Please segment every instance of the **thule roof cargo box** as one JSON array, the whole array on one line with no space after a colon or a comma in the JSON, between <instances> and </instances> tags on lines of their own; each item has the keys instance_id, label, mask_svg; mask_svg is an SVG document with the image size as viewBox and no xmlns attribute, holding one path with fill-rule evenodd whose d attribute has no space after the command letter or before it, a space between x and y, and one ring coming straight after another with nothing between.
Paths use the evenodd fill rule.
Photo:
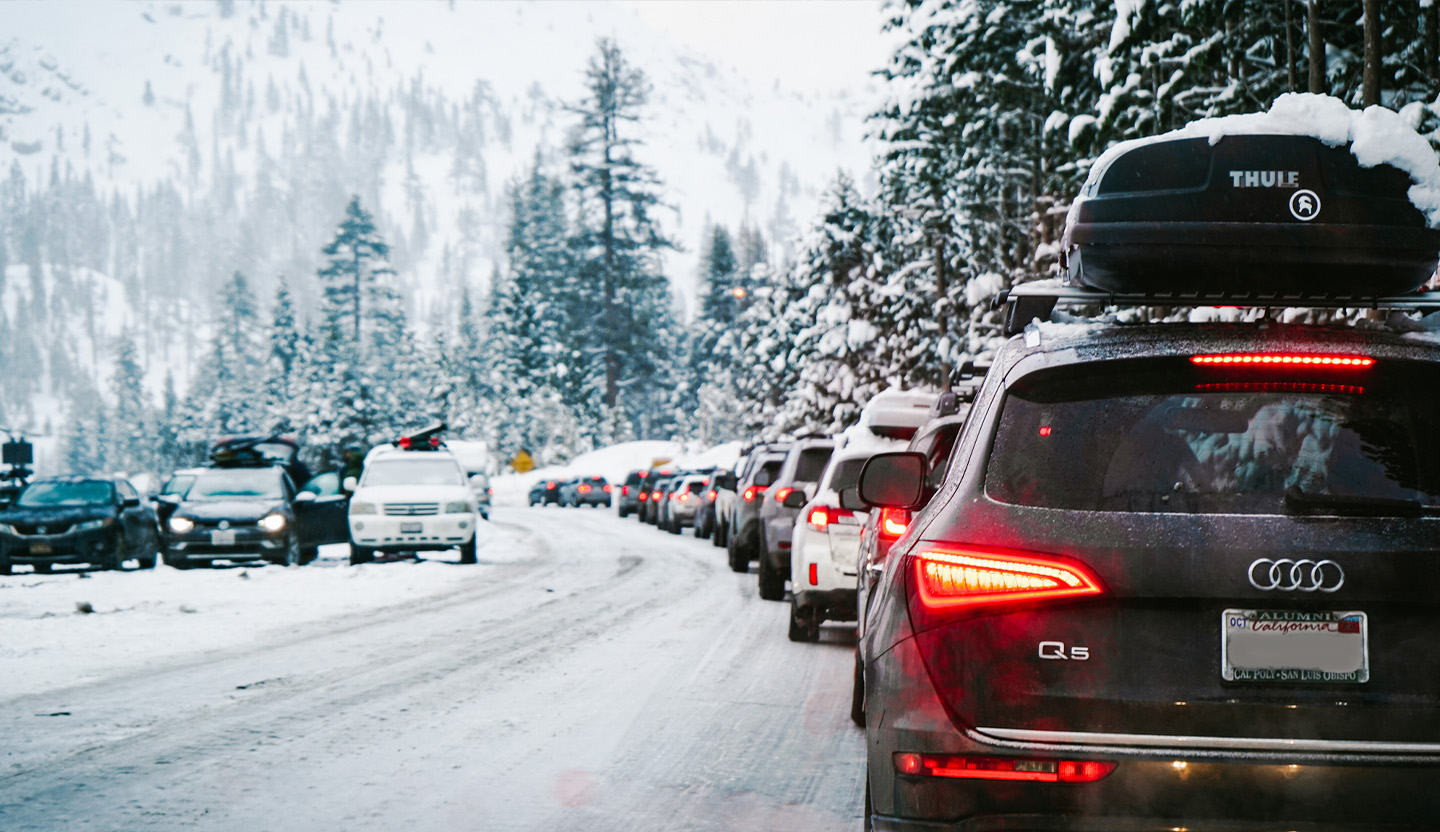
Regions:
<instances>
[{"instance_id":1,"label":"thule roof cargo box","mask_svg":"<svg viewBox=\"0 0 1440 832\"><path fill-rule=\"evenodd\" d=\"M1060 270L1071 285L1125 294L1171 291L1180 286L1203 294L1265 291L1309 295L1357 294L1386 295L1414 292L1434 274L1440 254L1440 230L1433 229L1407 194L1415 182L1411 174L1389 164L1362 166L1348 143L1331 146L1312 136L1245 133L1218 137L1165 137L1121 145L1100 160L1067 219Z\"/></svg>"}]
</instances>

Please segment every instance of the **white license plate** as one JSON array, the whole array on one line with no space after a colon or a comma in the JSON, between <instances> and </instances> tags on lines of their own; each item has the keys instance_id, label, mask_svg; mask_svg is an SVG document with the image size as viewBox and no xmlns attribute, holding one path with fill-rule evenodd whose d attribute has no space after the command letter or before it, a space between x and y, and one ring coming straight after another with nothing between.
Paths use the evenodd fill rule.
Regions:
<instances>
[{"instance_id":1,"label":"white license plate","mask_svg":"<svg viewBox=\"0 0 1440 832\"><path fill-rule=\"evenodd\" d=\"M29 550L31 554L50 554L54 551L50 544L31 544Z\"/></svg>"},{"instance_id":2,"label":"white license plate","mask_svg":"<svg viewBox=\"0 0 1440 832\"><path fill-rule=\"evenodd\" d=\"M417 534L423 532L423 524L420 522L402 522L400 525L400 533L410 534L412 533Z\"/></svg>"},{"instance_id":3,"label":"white license plate","mask_svg":"<svg viewBox=\"0 0 1440 832\"><path fill-rule=\"evenodd\" d=\"M1225 681L1299 683L1368 683L1368 619L1363 611L1306 612L1291 610L1228 609L1223 612L1221 654L1222 676Z\"/></svg>"},{"instance_id":4,"label":"white license plate","mask_svg":"<svg viewBox=\"0 0 1440 832\"><path fill-rule=\"evenodd\" d=\"M210 532L210 539L211 545L220 546L230 546L235 544L236 540L236 532L233 530L216 530Z\"/></svg>"}]
</instances>

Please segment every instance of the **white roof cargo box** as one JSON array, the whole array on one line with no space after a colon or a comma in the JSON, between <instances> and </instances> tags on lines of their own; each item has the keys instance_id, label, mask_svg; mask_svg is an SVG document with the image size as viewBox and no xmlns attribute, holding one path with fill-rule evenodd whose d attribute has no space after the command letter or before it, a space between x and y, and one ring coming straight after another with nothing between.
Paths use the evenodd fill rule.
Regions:
<instances>
[{"instance_id":1,"label":"white roof cargo box","mask_svg":"<svg viewBox=\"0 0 1440 832\"><path fill-rule=\"evenodd\" d=\"M908 439L928 420L930 409L939 394L934 390L903 390L892 388L878 393L863 408L859 424L878 436L899 439Z\"/></svg>"}]
</instances>

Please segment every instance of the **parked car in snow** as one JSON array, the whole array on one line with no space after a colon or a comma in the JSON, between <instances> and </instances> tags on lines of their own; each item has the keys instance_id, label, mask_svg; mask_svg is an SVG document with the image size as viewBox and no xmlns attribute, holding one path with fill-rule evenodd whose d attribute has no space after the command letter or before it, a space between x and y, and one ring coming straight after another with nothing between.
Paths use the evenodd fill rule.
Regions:
<instances>
[{"instance_id":1,"label":"parked car in snow","mask_svg":"<svg viewBox=\"0 0 1440 832\"><path fill-rule=\"evenodd\" d=\"M67 477L31 480L18 494L12 505L0 512L0 574L10 574L14 565L27 565L38 572L50 572L55 565L87 564L104 569L121 569L124 562L134 557L142 569L154 568L160 544L156 514L127 480L120 478Z\"/></svg>"},{"instance_id":2,"label":"parked car in snow","mask_svg":"<svg viewBox=\"0 0 1440 832\"><path fill-rule=\"evenodd\" d=\"M355 485L349 508L350 563L359 564L373 561L377 552L412 553L458 549L460 564L476 563L476 533L482 519L460 462L440 444L414 440L427 437L428 431L398 440L393 447L379 447L366 456L364 471Z\"/></svg>"}]
</instances>

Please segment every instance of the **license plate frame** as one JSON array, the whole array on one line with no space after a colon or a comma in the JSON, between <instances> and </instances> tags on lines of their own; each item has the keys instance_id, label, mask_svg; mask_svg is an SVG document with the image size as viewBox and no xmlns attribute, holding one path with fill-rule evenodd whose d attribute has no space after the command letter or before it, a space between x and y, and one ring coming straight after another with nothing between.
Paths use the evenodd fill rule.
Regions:
<instances>
[{"instance_id":1,"label":"license plate frame","mask_svg":"<svg viewBox=\"0 0 1440 832\"><path fill-rule=\"evenodd\" d=\"M1369 628L1368 614L1359 610L1311 611L1231 608L1223 611L1221 625L1221 677L1225 682L1269 684L1364 684L1370 679Z\"/></svg>"},{"instance_id":2,"label":"license plate frame","mask_svg":"<svg viewBox=\"0 0 1440 832\"><path fill-rule=\"evenodd\" d=\"M210 544L214 546L232 546L236 544L236 531L232 529L230 530L212 530L210 533Z\"/></svg>"},{"instance_id":3,"label":"license plate frame","mask_svg":"<svg viewBox=\"0 0 1440 832\"><path fill-rule=\"evenodd\" d=\"M405 534L418 534L423 533L423 522L402 522L400 525L400 533Z\"/></svg>"},{"instance_id":4,"label":"license plate frame","mask_svg":"<svg viewBox=\"0 0 1440 832\"><path fill-rule=\"evenodd\" d=\"M54 550L52 545L48 543L33 543L29 545L29 553L37 555L45 555L52 554Z\"/></svg>"}]
</instances>

